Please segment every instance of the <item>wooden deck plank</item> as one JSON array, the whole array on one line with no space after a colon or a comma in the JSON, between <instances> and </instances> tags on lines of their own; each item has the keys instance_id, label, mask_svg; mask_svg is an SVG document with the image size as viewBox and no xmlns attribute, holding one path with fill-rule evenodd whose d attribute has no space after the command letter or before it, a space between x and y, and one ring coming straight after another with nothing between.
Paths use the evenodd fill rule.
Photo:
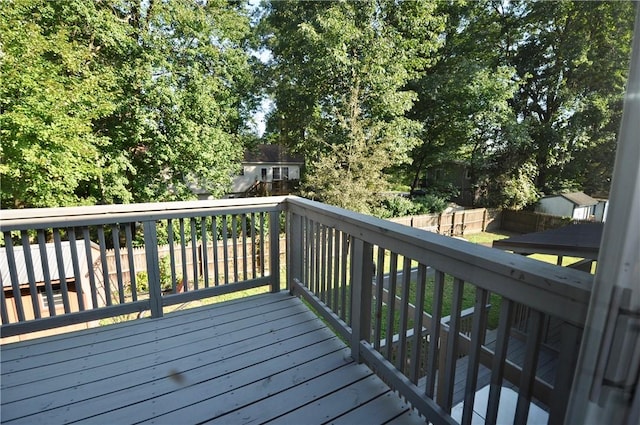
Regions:
<instances>
[{"instance_id":1,"label":"wooden deck plank","mask_svg":"<svg viewBox=\"0 0 640 425\"><path fill-rule=\"evenodd\" d=\"M325 423L334 425L343 424L360 424L365 423L375 417L375 423L383 423L395 418L410 409L410 406L402 401L395 392L390 390L383 394L362 404L344 415L330 420Z\"/></svg>"},{"instance_id":2,"label":"wooden deck plank","mask_svg":"<svg viewBox=\"0 0 640 425\"><path fill-rule=\"evenodd\" d=\"M320 329L325 325L315 317L299 323L294 322L301 319L298 314L283 321L286 326L274 330L268 334L260 334L257 327L249 329L250 333L242 337L238 334L225 334L224 339L215 337L198 339L185 343L190 345L190 355L184 355L184 346L175 346L168 349L156 349L157 346L149 347L147 352L139 355L132 355L128 361L121 360L103 366L94 359L81 370L75 372L70 371L65 375L58 375L47 380L41 380L34 393L32 385L26 384L13 387L3 402L8 403L24 399L31 403L37 402L41 394L46 401L49 393L55 392L63 396L60 392L68 389L89 388L92 384L103 385L116 385L121 381L127 382L138 375L131 376L132 371L143 370L152 364L155 368L164 366L176 368L175 359L180 358L180 368L186 368L193 361L197 362L200 358L212 355L220 356L236 354L237 344L246 344L246 338L255 338L250 342L258 348L267 346L277 342L284 341L301 332L307 332ZM94 356L101 358L106 356Z\"/></svg>"},{"instance_id":3,"label":"wooden deck plank","mask_svg":"<svg viewBox=\"0 0 640 425\"><path fill-rule=\"evenodd\" d=\"M344 422L356 418L367 418L366 423L381 423L404 414L409 407L364 365L354 363L345 344L296 298L280 293L203 307L157 319L146 319L124 324L91 329L59 336L9 345L9 359L5 362L3 346L1 421L8 424L33 423L191 423L215 420L222 423L255 422L283 418L296 412L307 422L317 423L326 422L329 408L333 409L330 417Z\"/></svg>"},{"instance_id":4,"label":"wooden deck plank","mask_svg":"<svg viewBox=\"0 0 640 425\"><path fill-rule=\"evenodd\" d=\"M419 424L424 425L426 421L424 417L422 417L414 410L409 410L397 417L392 419L383 425L411 425L415 424L415 425Z\"/></svg>"},{"instance_id":5,"label":"wooden deck plank","mask_svg":"<svg viewBox=\"0 0 640 425\"><path fill-rule=\"evenodd\" d=\"M260 395L264 395L255 388L244 387L242 393L238 394L243 401L238 402L236 397L232 400L225 400L225 402L232 402L239 409L223 416L216 417L205 423L217 423L221 424L236 423L263 423L283 415L294 409L299 405L306 411L306 405L327 395L339 391L347 385L362 382L362 380L379 380L366 366L350 363L350 364L322 375L317 376L307 380L296 380L295 385L276 393L272 390L269 398L256 399ZM304 413L307 420L311 417L309 413ZM291 404L291 400L296 400L295 406Z\"/></svg>"},{"instance_id":6,"label":"wooden deck plank","mask_svg":"<svg viewBox=\"0 0 640 425\"><path fill-rule=\"evenodd\" d=\"M380 381L374 374L366 378L356 381L334 392L328 392L319 398L299 407L285 406L282 410L285 414L275 417L267 417L260 423L279 424L299 424L307 422L311 420L315 423L324 423L344 414L359 406L364 402L383 394L389 391L389 388Z\"/></svg>"},{"instance_id":7,"label":"wooden deck plank","mask_svg":"<svg viewBox=\"0 0 640 425\"><path fill-rule=\"evenodd\" d=\"M107 369L106 373L113 374L122 369L123 361L131 362L138 358L142 361L147 361L154 348L162 347L161 353L168 351L183 350L183 346L194 341L202 342L207 341L213 342L217 341L220 345L259 335L261 329L255 326L267 322L274 324L269 330L275 330L279 327L285 327L293 324L315 319L303 306L295 306L289 309L282 309L260 315L239 320L234 322L234 328L220 326L204 327L198 331L170 333L152 331L154 338L150 340L141 337L142 343L128 346L115 351L110 350L102 353L95 353L94 349L87 347L84 354L78 352L79 357L67 359L51 358L49 365L42 365L31 368L26 368L25 361L21 361L19 370L15 371L11 363L2 366L8 370L2 377L2 390L7 389L16 385L24 385L36 381L85 372L93 377L94 372L97 377L101 370ZM50 367L55 364L55 368Z\"/></svg>"},{"instance_id":8,"label":"wooden deck plank","mask_svg":"<svg viewBox=\"0 0 640 425\"><path fill-rule=\"evenodd\" d=\"M12 361L29 359L28 363L20 362L34 368L41 363L46 365L52 354L59 352L64 352L66 358L78 358L73 354L77 351L79 356L87 354L87 348L92 349L88 352L99 352L116 351L131 345L142 344L153 340L154 332L160 332L168 338L174 333L182 333L231 322L247 316L254 316L267 312L290 307L292 299L281 298L276 302L257 305L251 303L249 308L237 308L224 306L224 314L218 314L217 309L210 306L205 308L193 309L193 316L187 319L182 315L168 315L160 319L141 319L125 326L113 325L97 328L92 328L69 334L68 339L56 339L51 341L51 345L46 342L28 345L29 349L12 350L13 346L20 343L3 345L3 363L11 364Z\"/></svg>"},{"instance_id":9,"label":"wooden deck plank","mask_svg":"<svg viewBox=\"0 0 640 425\"><path fill-rule=\"evenodd\" d=\"M346 365L353 363L346 350L340 349L330 353L316 351L317 358L312 357L309 350L300 351L301 359L291 365L278 359L228 374L215 379L155 397L143 402L120 408L83 420L82 423L120 423L127 421L134 423L183 423L186 417L190 423L197 423L223 415L235 409L236 405L228 403L238 394L242 395L246 387L253 384L264 392L264 396L277 393L279 389L295 385L297 379L310 379ZM140 410L147 412L141 419ZM326 344L323 349L328 350Z\"/></svg>"},{"instance_id":10,"label":"wooden deck plank","mask_svg":"<svg viewBox=\"0 0 640 425\"><path fill-rule=\"evenodd\" d=\"M2 413L3 421L30 415L43 414L55 419L60 413L64 414L70 404L78 404L82 406L81 410L91 415L95 413L108 411L115 406L125 406L145 399L147 390L156 396L174 391L184 382L201 383L259 363L261 359L282 356L293 350L303 349L311 344L330 346L329 342L332 336L327 335L327 329L320 329L313 332L295 336L283 344L269 345L245 351L230 347L222 352L212 352L209 359L199 356L188 358L178 358L169 363L134 370L127 374L92 382L85 385L72 386L63 391L51 392L41 396L6 404ZM142 391L131 391L138 388Z\"/></svg>"}]
</instances>

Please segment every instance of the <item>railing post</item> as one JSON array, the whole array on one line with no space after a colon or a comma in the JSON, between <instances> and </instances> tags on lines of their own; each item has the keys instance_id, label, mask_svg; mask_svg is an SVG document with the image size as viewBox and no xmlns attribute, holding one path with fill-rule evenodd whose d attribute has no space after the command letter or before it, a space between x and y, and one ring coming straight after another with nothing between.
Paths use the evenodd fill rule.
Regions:
<instances>
[{"instance_id":1,"label":"railing post","mask_svg":"<svg viewBox=\"0 0 640 425\"><path fill-rule=\"evenodd\" d=\"M293 285L294 279L298 279L300 281L304 281L302 274L303 268L304 236L302 217L293 213L288 213L288 227L286 231L287 253L287 285L291 294L293 291Z\"/></svg>"},{"instance_id":2,"label":"railing post","mask_svg":"<svg viewBox=\"0 0 640 425\"><path fill-rule=\"evenodd\" d=\"M158 245L156 227L156 221L145 221L143 224L148 279L149 287L149 299L151 314L154 318L163 316L162 301L162 294L160 280L160 276L158 252Z\"/></svg>"},{"instance_id":3,"label":"railing post","mask_svg":"<svg viewBox=\"0 0 640 425\"><path fill-rule=\"evenodd\" d=\"M352 356L356 362L360 362L360 356L359 345L361 340L370 340L371 328L371 306L372 298L373 260L373 248L371 244L356 238L352 239L353 247L351 284L352 288L351 311L351 323L352 331L351 350Z\"/></svg>"},{"instance_id":4,"label":"railing post","mask_svg":"<svg viewBox=\"0 0 640 425\"><path fill-rule=\"evenodd\" d=\"M275 293L280 291L280 249L279 238L280 230L279 211L269 212L269 237L270 245L269 249L270 261L269 265L270 269L271 288L271 292Z\"/></svg>"}]
</instances>

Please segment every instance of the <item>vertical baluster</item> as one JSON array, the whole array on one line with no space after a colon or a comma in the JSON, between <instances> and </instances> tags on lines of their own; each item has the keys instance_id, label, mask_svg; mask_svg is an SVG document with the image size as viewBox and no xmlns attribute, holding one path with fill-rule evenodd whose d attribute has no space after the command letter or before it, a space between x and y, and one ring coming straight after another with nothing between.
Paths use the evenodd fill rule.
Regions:
<instances>
[{"instance_id":1,"label":"vertical baluster","mask_svg":"<svg viewBox=\"0 0 640 425\"><path fill-rule=\"evenodd\" d=\"M396 252L391 252L390 262L389 283L388 310L386 334L385 341L386 341L385 348L385 358L391 362L393 357L393 343L395 316L395 297L397 285L397 277L398 273L397 269L398 265L398 256Z\"/></svg>"},{"instance_id":2,"label":"vertical baluster","mask_svg":"<svg viewBox=\"0 0 640 425\"><path fill-rule=\"evenodd\" d=\"M327 236L326 243L327 241L326 252L326 263L325 261L327 286L326 292L327 304L331 310L335 311L335 308L332 295L333 295L333 286L334 286L332 269L333 261L332 257L333 247L333 228L329 227L327 230Z\"/></svg>"},{"instance_id":3,"label":"vertical baluster","mask_svg":"<svg viewBox=\"0 0 640 425\"><path fill-rule=\"evenodd\" d=\"M155 220L143 222L145 250L146 268L147 268L149 285L149 304L152 318L163 317L163 306L161 285L160 264L158 252L157 225Z\"/></svg>"},{"instance_id":4,"label":"vertical baluster","mask_svg":"<svg viewBox=\"0 0 640 425\"><path fill-rule=\"evenodd\" d=\"M447 413L451 412L455 382L455 371L457 359L460 327L460 316L464 283L461 279L455 278L453 285L452 305L450 314L451 320L449 326L448 337L446 349L446 363L441 370L444 374L444 381L443 408Z\"/></svg>"},{"instance_id":5,"label":"vertical baluster","mask_svg":"<svg viewBox=\"0 0 640 425\"><path fill-rule=\"evenodd\" d=\"M470 425L473 414L473 409L477 387L477 377L479 368L481 348L484 342L484 327L486 315L486 307L488 299L488 291L481 288L477 287L473 318L472 319L471 343L468 360L468 364L466 380L462 422L463 425Z\"/></svg>"},{"instance_id":6,"label":"vertical baluster","mask_svg":"<svg viewBox=\"0 0 640 425\"><path fill-rule=\"evenodd\" d=\"M34 271L34 267L29 239L27 231L21 231L22 246L29 285L31 301L35 319L41 318L40 302L39 301Z\"/></svg>"},{"instance_id":7,"label":"vertical baluster","mask_svg":"<svg viewBox=\"0 0 640 425\"><path fill-rule=\"evenodd\" d=\"M342 232L341 253L341 305L342 303L341 317L344 321L348 321L348 312L349 308L347 300L347 260L348 262L350 248L349 247L349 238L348 233Z\"/></svg>"},{"instance_id":8,"label":"vertical baluster","mask_svg":"<svg viewBox=\"0 0 640 425\"><path fill-rule=\"evenodd\" d=\"M514 304L510 299L502 298L501 307L495 348L492 363L491 371L490 390L487 405L487 409L485 418L486 424L493 425L497 424L497 417L504 373L504 367L506 359L509 342L509 336L514 314Z\"/></svg>"},{"instance_id":9,"label":"vertical baluster","mask_svg":"<svg viewBox=\"0 0 640 425\"><path fill-rule=\"evenodd\" d=\"M213 215L212 220L212 230L213 244L213 248L214 278L215 286L219 286L219 253L218 255L219 247L218 240L217 221L217 217Z\"/></svg>"},{"instance_id":10,"label":"vertical baluster","mask_svg":"<svg viewBox=\"0 0 640 425\"><path fill-rule=\"evenodd\" d=\"M444 273L436 269L434 277L434 290L431 309L432 313L432 318L429 333L430 342L429 347L429 351L427 356L426 379L425 395L433 399L435 391L436 373L438 366L438 352L440 339L442 312L444 285ZM444 350L444 347L439 348Z\"/></svg>"},{"instance_id":11,"label":"vertical baluster","mask_svg":"<svg viewBox=\"0 0 640 425\"><path fill-rule=\"evenodd\" d=\"M102 267L104 296L105 297L104 301L107 306L112 306L111 291L111 281L108 266L106 254L106 247L104 231L104 228L101 224L97 229L99 245L100 249L100 259Z\"/></svg>"},{"instance_id":12,"label":"vertical baluster","mask_svg":"<svg viewBox=\"0 0 640 425\"><path fill-rule=\"evenodd\" d=\"M315 223L314 240L315 247L314 264L314 292L321 300L323 296L322 292L321 273L321 267L320 263L321 259L321 223Z\"/></svg>"},{"instance_id":13,"label":"vertical baluster","mask_svg":"<svg viewBox=\"0 0 640 425\"><path fill-rule=\"evenodd\" d=\"M293 294L293 285L295 280L302 281L304 256L304 243L303 218L299 215L293 213L289 213L289 218L287 222L288 227L287 232L287 245L286 249L287 259L287 283L290 294Z\"/></svg>"},{"instance_id":14,"label":"vertical baluster","mask_svg":"<svg viewBox=\"0 0 640 425\"><path fill-rule=\"evenodd\" d=\"M116 274L118 286L118 298L121 305L125 302L124 295L124 286L122 272L122 268L120 252L119 239L119 226L115 224L111 226L113 247L114 247L114 256L116 268Z\"/></svg>"},{"instance_id":15,"label":"vertical baluster","mask_svg":"<svg viewBox=\"0 0 640 425\"><path fill-rule=\"evenodd\" d=\"M55 316L55 308L53 296L53 292L49 267L48 252L45 239L44 230L41 229L37 231L38 236L38 241L40 256L41 263L43 272L43 276L45 284L45 290L48 303L49 315L51 317Z\"/></svg>"},{"instance_id":16,"label":"vertical baluster","mask_svg":"<svg viewBox=\"0 0 640 425\"><path fill-rule=\"evenodd\" d=\"M18 317L18 321L25 321L24 307L23 307L19 281L15 259L15 253L10 232L4 232L4 236L5 246L11 281L11 283L14 301L16 305L16 310Z\"/></svg>"},{"instance_id":17,"label":"vertical baluster","mask_svg":"<svg viewBox=\"0 0 640 425\"><path fill-rule=\"evenodd\" d=\"M310 221L308 217L304 217L305 246L304 263L304 284L308 287L306 288L311 288L311 282L310 284L311 274L311 260L312 256L311 251L311 225Z\"/></svg>"},{"instance_id":18,"label":"vertical baluster","mask_svg":"<svg viewBox=\"0 0 640 425\"><path fill-rule=\"evenodd\" d=\"M131 226L136 224L134 223L127 223L124 225L125 233L126 246L128 258L128 263L130 282L130 287L133 301L137 301L137 287L135 265L134 255L132 241L133 237L132 236Z\"/></svg>"},{"instance_id":19,"label":"vertical baluster","mask_svg":"<svg viewBox=\"0 0 640 425\"><path fill-rule=\"evenodd\" d=\"M542 329L543 314L535 310L530 310L529 315L529 325L525 347L525 352L519 387L514 424L526 424L536 375L536 370L542 336Z\"/></svg>"},{"instance_id":20,"label":"vertical baluster","mask_svg":"<svg viewBox=\"0 0 640 425\"><path fill-rule=\"evenodd\" d=\"M239 282L238 267L238 252L237 247L238 243L237 232L237 216L232 214L231 218L232 246L233 266L234 278L234 282Z\"/></svg>"},{"instance_id":21,"label":"vertical baluster","mask_svg":"<svg viewBox=\"0 0 640 425\"><path fill-rule=\"evenodd\" d=\"M186 247L186 238L184 222L184 218L179 218L180 242L181 255L182 267L182 277L181 281L183 290L186 290L187 283L189 279L188 276L188 271ZM174 287L173 291L174 293L177 291Z\"/></svg>"},{"instance_id":22,"label":"vertical baluster","mask_svg":"<svg viewBox=\"0 0 640 425\"><path fill-rule=\"evenodd\" d=\"M68 291L68 287L66 279L66 273L61 238L60 234L59 229L54 229L53 233L54 235L54 244L55 248L58 272L58 276L60 283L61 293L63 298L63 302L64 308L65 313L71 313Z\"/></svg>"},{"instance_id":23,"label":"vertical baluster","mask_svg":"<svg viewBox=\"0 0 640 425\"><path fill-rule=\"evenodd\" d=\"M190 220L191 248L191 253L193 280L193 289L197 290L199 286L198 253L198 242L196 224L196 220L193 216ZM188 284L188 280L183 282L184 292L187 292L189 289Z\"/></svg>"},{"instance_id":24,"label":"vertical baluster","mask_svg":"<svg viewBox=\"0 0 640 425\"><path fill-rule=\"evenodd\" d=\"M309 222L309 255L308 259L309 267L309 279L307 283L309 290L315 294L317 293L315 286L315 252L316 254L315 245L315 223L311 219Z\"/></svg>"},{"instance_id":25,"label":"vertical baluster","mask_svg":"<svg viewBox=\"0 0 640 425\"><path fill-rule=\"evenodd\" d=\"M78 251L77 248L77 242L74 228L69 228L68 230L70 251L71 258L74 274L75 282L75 286L79 311L85 311L84 296L82 284L82 277L80 272Z\"/></svg>"},{"instance_id":26,"label":"vertical baluster","mask_svg":"<svg viewBox=\"0 0 640 425\"><path fill-rule=\"evenodd\" d=\"M260 267L261 277L265 277L265 221L264 212L259 213L260 231Z\"/></svg>"},{"instance_id":27,"label":"vertical baluster","mask_svg":"<svg viewBox=\"0 0 640 425\"><path fill-rule=\"evenodd\" d=\"M280 226L280 211L274 211L269 213L269 225L270 251L269 255L270 261L269 270L270 268L271 292L274 293L280 291L280 246L279 242Z\"/></svg>"},{"instance_id":28,"label":"vertical baluster","mask_svg":"<svg viewBox=\"0 0 640 425\"><path fill-rule=\"evenodd\" d=\"M336 229L334 232L334 240L333 263L334 261L333 271L334 275L333 280L334 284L333 305L333 311L337 314L340 310L340 275L341 253L340 240L341 242L340 232Z\"/></svg>"},{"instance_id":29,"label":"vertical baluster","mask_svg":"<svg viewBox=\"0 0 640 425\"><path fill-rule=\"evenodd\" d=\"M242 245L242 260L243 280L248 280L248 266L247 243L247 215L245 214L240 215L241 221Z\"/></svg>"},{"instance_id":30,"label":"vertical baluster","mask_svg":"<svg viewBox=\"0 0 640 425\"><path fill-rule=\"evenodd\" d=\"M207 229L206 217L201 217L201 232L202 268L204 283L204 287L207 288L209 287L209 271L208 252Z\"/></svg>"},{"instance_id":31,"label":"vertical baluster","mask_svg":"<svg viewBox=\"0 0 640 425\"><path fill-rule=\"evenodd\" d=\"M396 361L396 368L404 373L406 366L407 344L406 334L408 326L408 318L409 314L408 309L411 278L411 259L405 256L403 259L403 275L401 293L401 303L399 329L398 330L399 337Z\"/></svg>"},{"instance_id":32,"label":"vertical baluster","mask_svg":"<svg viewBox=\"0 0 640 425\"><path fill-rule=\"evenodd\" d=\"M320 297L325 304L327 300L327 270L326 263L327 259L326 246L327 239L326 226L322 225L320 235L320 251L319 255L320 267Z\"/></svg>"},{"instance_id":33,"label":"vertical baluster","mask_svg":"<svg viewBox=\"0 0 640 425\"><path fill-rule=\"evenodd\" d=\"M385 252L384 248L378 247L376 267L376 284L375 307L374 340L374 348L379 351L380 349L380 342L382 338L381 334L383 317L382 312L382 302L384 286L384 268Z\"/></svg>"},{"instance_id":34,"label":"vertical baluster","mask_svg":"<svg viewBox=\"0 0 640 425\"><path fill-rule=\"evenodd\" d=\"M255 279L257 277L256 272L256 240L255 225L256 227L255 213L251 213L251 227L250 225L251 231L251 256L252 262L251 260L252 279ZM302 276L297 276L300 277Z\"/></svg>"},{"instance_id":35,"label":"vertical baluster","mask_svg":"<svg viewBox=\"0 0 640 425\"><path fill-rule=\"evenodd\" d=\"M415 300L414 321L412 342L411 365L410 379L416 385L420 376L421 356L423 336L422 324L425 298L426 280L426 266L420 263L418 266L416 282L416 288L415 292L416 296Z\"/></svg>"},{"instance_id":36,"label":"vertical baluster","mask_svg":"<svg viewBox=\"0 0 640 425\"><path fill-rule=\"evenodd\" d=\"M229 284L229 260L228 245L227 222L227 215L223 215L221 223L222 227L222 231L223 249L224 284Z\"/></svg>"},{"instance_id":37,"label":"vertical baluster","mask_svg":"<svg viewBox=\"0 0 640 425\"><path fill-rule=\"evenodd\" d=\"M175 292L177 287L177 275L176 266L177 266L175 250L175 241L173 227L173 220L168 218L167 223L168 236L169 252L170 265L171 275L171 283L172 291ZM159 259L160 264L163 262Z\"/></svg>"},{"instance_id":38,"label":"vertical baluster","mask_svg":"<svg viewBox=\"0 0 640 425\"><path fill-rule=\"evenodd\" d=\"M3 291L0 291L0 315L2 322L2 324L7 324L9 323L9 319L7 307L7 302L5 297L4 290ZM4 289L4 283L0 273L0 284L2 287Z\"/></svg>"}]
</instances>

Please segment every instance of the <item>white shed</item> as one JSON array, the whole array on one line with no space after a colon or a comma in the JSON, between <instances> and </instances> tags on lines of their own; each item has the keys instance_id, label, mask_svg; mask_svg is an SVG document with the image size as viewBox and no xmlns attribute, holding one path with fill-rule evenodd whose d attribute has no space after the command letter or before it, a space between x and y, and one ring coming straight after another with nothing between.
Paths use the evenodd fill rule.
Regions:
<instances>
[{"instance_id":1,"label":"white shed","mask_svg":"<svg viewBox=\"0 0 640 425\"><path fill-rule=\"evenodd\" d=\"M580 220L586 220L594 218L598 201L582 192L575 192L571 193L566 193L548 196L540 199L536 208L536 212L548 214L556 216L569 217Z\"/></svg>"}]
</instances>

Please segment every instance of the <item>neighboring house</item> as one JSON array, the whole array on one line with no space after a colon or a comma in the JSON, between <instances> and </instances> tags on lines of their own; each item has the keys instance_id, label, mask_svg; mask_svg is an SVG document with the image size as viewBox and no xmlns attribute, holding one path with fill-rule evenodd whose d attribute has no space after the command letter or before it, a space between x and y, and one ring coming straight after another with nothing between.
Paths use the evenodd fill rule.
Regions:
<instances>
[{"instance_id":1,"label":"neighboring house","mask_svg":"<svg viewBox=\"0 0 640 425\"><path fill-rule=\"evenodd\" d=\"M285 148L279 145L258 145L255 149L246 151L240 175L234 178L232 189L228 197L262 196L287 194L291 192L299 181L304 162L301 156L290 155Z\"/></svg>"},{"instance_id":2,"label":"neighboring house","mask_svg":"<svg viewBox=\"0 0 640 425\"><path fill-rule=\"evenodd\" d=\"M556 216L569 217L573 219L584 220L596 219L596 211L601 215L602 219L597 221L602 221L606 215L606 203L601 207L599 207L599 201L589 196L582 192L574 192L548 196L540 199L534 211Z\"/></svg>"},{"instance_id":3,"label":"neighboring house","mask_svg":"<svg viewBox=\"0 0 640 425\"><path fill-rule=\"evenodd\" d=\"M475 190L472 185L470 167L462 161L451 160L443 162L439 164L427 167L424 171L424 176L419 182L419 186L413 193L417 195L423 193L425 189L433 187L456 189L458 195L449 199L460 205L464 205L469 206L473 205L476 195Z\"/></svg>"},{"instance_id":4,"label":"neighboring house","mask_svg":"<svg viewBox=\"0 0 640 425\"><path fill-rule=\"evenodd\" d=\"M69 312L76 312L80 310L79 306L78 293L81 289L81 297L86 310L106 305L104 298L103 281L100 264L100 247L94 243L90 243L91 261L96 289L98 306L93 306L86 249L84 240L77 240L75 244L78 260L76 265L72 260L72 244L68 241L60 242L58 254L54 243L45 243L46 255L44 266L39 244L30 245L31 266L22 246L13 247L15 262L15 271L11 271L5 247L0 248L0 274L2 281L4 296L7 302L7 314L10 322L18 322L15 295L12 285L12 274L15 274L20 287L20 300L23 306L26 318L31 319L35 318L34 303L38 303L42 318L49 317L49 299L47 295L46 280L51 283L52 299L56 315L65 313L62 294L62 275L66 284L69 295ZM97 323L84 323L78 325L68 326L66 330L57 329L37 334L41 336L60 333L66 331L86 328L97 325ZM32 280L37 292L33 298L29 271L33 271Z\"/></svg>"}]
</instances>

